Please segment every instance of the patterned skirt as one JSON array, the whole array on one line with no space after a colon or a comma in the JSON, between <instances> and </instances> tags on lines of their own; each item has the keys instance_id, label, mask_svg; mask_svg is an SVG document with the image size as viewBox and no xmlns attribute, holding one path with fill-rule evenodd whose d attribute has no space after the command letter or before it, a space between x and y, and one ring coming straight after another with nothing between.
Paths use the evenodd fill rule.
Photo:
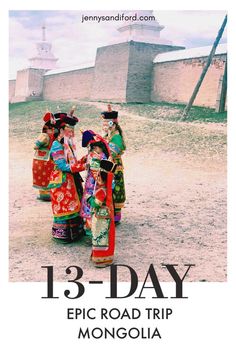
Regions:
<instances>
[{"instance_id":1,"label":"patterned skirt","mask_svg":"<svg viewBox=\"0 0 236 354\"><path fill-rule=\"evenodd\" d=\"M83 196L81 201L81 205L80 216L86 219L91 219L91 209L90 205L87 201L88 198L93 195L95 186L95 180L92 175L91 172L87 177L85 183Z\"/></svg>"},{"instance_id":2,"label":"patterned skirt","mask_svg":"<svg viewBox=\"0 0 236 354\"><path fill-rule=\"evenodd\" d=\"M33 159L32 174L33 172L33 187L42 190L46 190L47 187L49 183L50 179L51 172L53 171L54 165L52 161L51 160L47 161Z\"/></svg>"},{"instance_id":3,"label":"patterned skirt","mask_svg":"<svg viewBox=\"0 0 236 354\"><path fill-rule=\"evenodd\" d=\"M76 213L74 216L67 220L60 219L56 218L54 218L52 229L52 236L54 240L66 243L69 243L80 239L84 234L83 223L83 219Z\"/></svg>"},{"instance_id":4,"label":"patterned skirt","mask_svg":"<svg viewBox=\"0 0 236 354\"><path fill-rule=\"evenodd\" d=\"M60 186L51 189L50 192L52 205L52 209L54 218L52 230L52 234L53 238L59 241L66 242L71 242L76 240L80 238L84 235L83 220L79 215L80 205L80 199L79 197L80 191L77 190L78 187L75 182L74 176L69 173L64 174L65 179ZM61 171L53 171L54 176L54 180L56 180L56 177L60 178L59 175Z\"/></svg>"},{"instance_id":5,"label":"patterned skirt","mask_svg":"<svg viewBox=\"0 0 236 354\"><path fill-rule=\"evenodd\" d=\"M97 218L93 213L92 220L92 250L91 259L96 267L105 267L113 263L115 244L115 225L113 219L101 218Z\"/></svg>"},{"instance_id":6,"label":"patterned skirt","mask_svg":"<svg viewBox=\"0 0 236 354\"><path fill-rule=\"evenodd\" d=\"M39 195L38 199L45 201L50 201L50 193L47 189L48 184L49 184L51 172L52 172L54 168L54 164L52 160L49 159L49 150L47 149L41 150L43 151L37 150L35 153L35 157L33 160L32 168L33 180L33 187L38 189L39 191Z\"/></svg>"}]
</instances>

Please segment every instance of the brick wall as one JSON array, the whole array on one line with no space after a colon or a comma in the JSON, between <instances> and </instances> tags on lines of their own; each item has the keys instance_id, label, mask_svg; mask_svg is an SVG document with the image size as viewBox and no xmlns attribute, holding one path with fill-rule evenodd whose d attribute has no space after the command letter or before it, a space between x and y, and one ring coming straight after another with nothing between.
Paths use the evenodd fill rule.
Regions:
<instances>
[{"instance_id":1,"label":"brick wall","mask_svg":"<svg viewBox=\"0 0 236 354\"><path fill-rule=\"evenodd\" d=\"M151 101L158 102L162 101L171 102L187 103L199 78L207 58L196 58L152 64L156 54L184 48L174 46L151 44L131 41L103 47L97 49L97 53L95 67L91 67L48 75L43 75L45 71L41 69L25 69L17 72L17 80L9 81L9 97L13 103L42 97L46 100L100 100L114 102L147 102ZM202 106L215 107L219 85L219 80L224 70L226 55L218 55L214 58L194 103L196 105ZM36 97L31 96L34 90Z\"/></svg>"},{"instance_id":2,"label":"brick wall","mask_svg":"<svg viewBox=\"0 0 236 354\"><path fill-rule=\"evenodd\" d=\"M184 47L178 47L145 43L139 42L131 41L98 48L96 57L94 81L91 99L96 100L104 100L116 102L146 102L150 101L152 78L152 74L153 60L157 54L162 52L180 49Z\"/></svg>"},{"instance_id":3,"label":"brick wall","mask_svg":"<svg viewBox=\"0 0 236 354\"><path fill-rule=\"evenodd\" d=\"M15 90L16 80L9 80L9 101L10 103L12 99L15 95Z\"/></svg>"},{"instance_id":4,"label":"brick wall","mask_svg":"<svg viewBox=\"0 0 236 354\"><path fill-rule=\"evenodd\" d=\"M153 60L157 54L169 51L184 49L184 47L173 46L157 44L153 44L138 42L131 41L129 47L129 55L128 78L127 83L126 102L148 102L151 100L152 78Z\"/></svg>"},{"instance_id":5,"label":"brick wall","mask_svg":"<svg viewBox=\"0 0 236 354\"><path fill-rule=\"evenodd\" d=\"M45 72L45 70L43 69L35 69L31 68L27 70L29 70L28 85L28 97L32 96L41 97L42 97L43 91L43 76Z\"/></svg>"},{"instance_id":6,"label":"brick wall","mask_svg":"<svg viewBox=\"0 0 236 354\"><path fill-rule=\"evenodd\" d=\"M187 103L200 76L204 65L206 62L207 58L194 58L177 61L158 63L154 64L153 73L153 78L151 100L155 102L165 101L170 102ZM194 102L194 105L205 106L215 108L220 77L223 75L226 55L218 55L213 58L212 63L209 68L198 94Z\"/></svg>"},{"instance_id":7,"label":"brick wall","mask_svg":"<svg viewBox=\"0 0 236 354\"><path fill-rule=\"evenodd\" d=\"M43 76L45 72L46 71L42 69L26 68L28 69L19 70L17 73L17 77L15 87L15 95L11 97L11 102L20 102L37 98L41 98L42 96L43 84Z\"/></svg>"},{"instance_id":8,"label":"brick wall","mask_svg":"<svg viewBox=\"0 0 236 354\"><path fill-rule=\"evenodd\" d=\"M16 85L15 88L15 96L18 97L27 97L28 93L28 82L29 70L27 69L23 69L25 70L21 70L17 71Z\"/></svg>"},{"instance_id":9,"label":"brick wall","mask_svg":"<svg viewBox=\"0 0 236 354\"><path fill-rule=\"evenodd\" d=\"M95 66L94 80L91 98L94 100L104 100L116 102L126 102L126 92L127 80L129 57L129 43L127 42L103 47L97 49L97 52Z\"/></svg>"},{"instance_id":10,"label":"brick wall","mask_svg":"<svg viewBox=\"0 0 236 354\"><path fill-rule=\"evenodd\" d=\"M43 98L46 100L69 100L90 99L91 93L92 84L94 76L94 66L89 68L81 69L67 72L49 75L44 76Z\"/></svg>"}]
</instances>

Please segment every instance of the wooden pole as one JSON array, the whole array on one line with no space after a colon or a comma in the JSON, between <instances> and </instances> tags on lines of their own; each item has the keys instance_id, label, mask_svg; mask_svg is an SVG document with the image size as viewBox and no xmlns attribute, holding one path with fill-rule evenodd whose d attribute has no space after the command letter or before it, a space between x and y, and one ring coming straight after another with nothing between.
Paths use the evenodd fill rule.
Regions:
<instances>
[{"instance_id":1,"label":"wooden pole","mask_svg":"<svg viewBox=\"0 0 236 354\"><path fill-rule=\"evenodd\" d=\"M196 97L204 78L211 63L212 59L214 55L218 44L221 38L225 28L227 21L227 15L226 15L220 29L216 38L213 44L211 51L209 55L205 66L203 69L199 79L195 87L191 97L187 105L184 110L182 117L182 121L186 119Z\"/></svg>"},{"instance_id":2,"label":"wooden pole","mask_svg":"<svg viewBox=\"0 0 236 354\"><path fill-rule=\"evenodd\" d=\"M225 111L226 96L227 92L227 60L226 58L224 73L222 81L222 86L221 90L219 106L217 110L216 108L216 112L221 113Z\"/></svg>"}]
</instances>

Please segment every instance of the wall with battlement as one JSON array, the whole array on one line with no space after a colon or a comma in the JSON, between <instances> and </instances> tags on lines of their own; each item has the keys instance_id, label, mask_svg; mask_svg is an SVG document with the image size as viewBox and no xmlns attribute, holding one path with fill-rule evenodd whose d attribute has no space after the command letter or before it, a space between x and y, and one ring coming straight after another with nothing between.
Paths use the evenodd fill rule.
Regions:
<instances>
[{"instance_id":1,"label":"wall with battlement","mask_svg":"<svg viewBox=\"0 0 236 354\"><path fill-rule=\"evenodd\" d=\"M182 103L186 104L189 100L196 84L200 76L207 59L208 58L194 58L167 62L155 63L153 69L153 78L151 100L155 102L161 102L161 101ZM208 70L198 94L194 102L194 105L211 107L215 108L219 86L219 81L222 74L223 76L226 57L226 55L216 55L213 59L211 64Z\"/></svg>"},{"instance_id":2,"label":"wall with battlement","mask_svg":"<svg viewBox=\"0 0 236 354\"><path fill-rule=\"evenodd\" d=\"M116 102L169 102L187 104L208 57L202 57L186 59L176 59L176 53L171 57L171 61L167 61L166 54L161 55L163 59L153 63L153 59L160 53L175 51L179 54L183 47L179 47L159 44L153 44L131 41L98 48L96 58L95 66L73 69L66 71L57 70L51 73L41 69L28 68L17 72L17 79L9 81L9 102L19 102L36 99L53 100L88 100ZM220 79L223 75L226 58L226 54L218 54L214 57L193 105L205 106L215 108L220 93Z\"/></svg>"},{"instance_id":3,"label":"wall with battlement","mask_svg":"<svg viewBox=\"0 0 236 354\"><path fill-rule=\"evenodd\" d=\"M44 75L43 98L45 100L83 100L90 99L92 86L94 75L94 67L90 67L88 68L80 69L66 72L49 75Z\"/></svg>"}]
</instances>

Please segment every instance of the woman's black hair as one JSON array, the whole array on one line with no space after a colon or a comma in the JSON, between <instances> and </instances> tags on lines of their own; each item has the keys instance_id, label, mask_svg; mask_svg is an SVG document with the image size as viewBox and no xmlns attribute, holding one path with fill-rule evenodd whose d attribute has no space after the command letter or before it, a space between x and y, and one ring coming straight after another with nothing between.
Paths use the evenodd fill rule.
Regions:
<instances>
[{"instance_id":1,"label":"woman's black hair","mask_svg":"<svg viewBox=\"0 0 236 354\"><path fill-rule=\"evenodd\" d=\"M53 125L49 122L48 122L46 123L45 123L42 129L42 133L47 133L48 129L53 129Z\"/></svg>"},{"instance_id":2,"label":"woman's black hair","mask_svg":"<svg viewBox=\"0 0 236 354\"><path fill-rule=\"evenodd\" d=\"M103 171L100 171L100 175L103 182L106 182L107 180L107 173Z\"/></svg>"},{"instance_id":3,"label":"woman's black hair","mask_svg":"<svg viewBox=\"0 0 236 354\"><path fill-rule=\"evenodd\" d=\"M116 131L117 129L122 138L124 147L126 150L126 145L124 139L123 132L120 126L117 122L113 122L114 126L115 124Z\"/></svg>"},{"instance_id":4,"label":"woman's black hair","mask_svg":"<svg viewBox=\"0 0 236 354\"><path fill-rule=\"evenodd\" d=\"M42 129L42 133L47 133L48 129L48 126L46 125L44 125Z\"/></svg>"},{"instance_id":5,"label":"woman's black hair","mask_svg":"<svg viewBox=\"0 0 236 354\"><path fill-rule=\"evenodd\" d=\"M109 153L106 146L103 142L99 141L97 142L91 143L90 145L91 149L96 146L100 147L106 156L107 160L109 157Z\"/></svg>"},{"instance_id":6,"label":"woman's black hair","mask_svg":"<svg viewBox=\"0 0 236 354\"><path fill-rule=\"evenodd\" d=\"M54 128L54 136L55 140L59 135L60 133L60 129L63 129L64 131L65 126L63 126L59 128Z\"/></svg>"}]
</instances>

